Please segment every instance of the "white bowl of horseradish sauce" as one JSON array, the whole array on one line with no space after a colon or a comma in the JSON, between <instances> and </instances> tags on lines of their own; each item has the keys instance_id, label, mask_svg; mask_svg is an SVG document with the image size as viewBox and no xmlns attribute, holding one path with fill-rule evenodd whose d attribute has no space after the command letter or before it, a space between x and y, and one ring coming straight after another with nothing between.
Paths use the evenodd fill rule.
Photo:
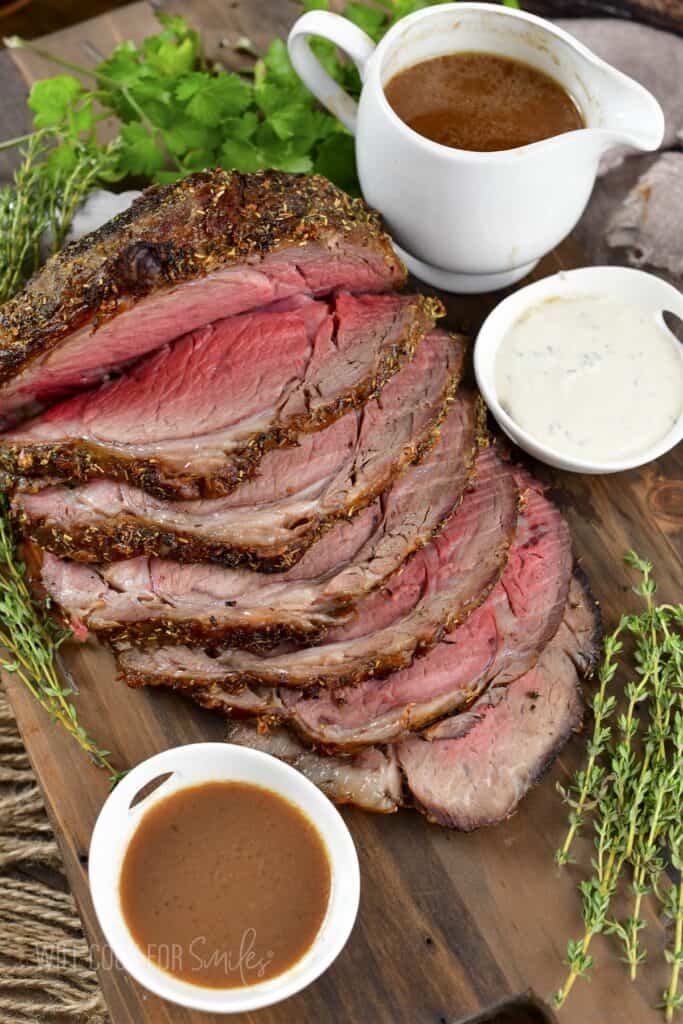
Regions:
<instances>
[{"instance_id":1,"label":"white bowl of horseradish sauce","mask_svg":"<svg viewBox=\"0 0 683 1024\"><path fill-rule=\"evenodd\" d=\"M650 274L633 269L613 267L592 267L562 272L529 285L503 300L486 319L477 338L474 356L476 380L488 406L501 428L514 442L539 460L561 469L592 474L617 472L642 465L664 454L683 439L683 347L663 318L668 313L683 319L683 295L673 286Z\"/></svg>"},{"instance_id":2,"label":"white bowl of horseradish sauce","mask_svg":"<svg viewBox=\"0 0 683 1024\"><path fill-rule=\"evenodd\" d=\"M90 845L89 878L95 911L110 948L127 971L146 988L173 1003L214 1014L245 1013L276 1003L308 986L327 969L345 945L355 920L359 902L359 868L354 844L342 817L326 796L298 771L269 754L227 743L206 742L173 748L141 762L115 787L100 812Z\"/></svg>"}]
</instances>

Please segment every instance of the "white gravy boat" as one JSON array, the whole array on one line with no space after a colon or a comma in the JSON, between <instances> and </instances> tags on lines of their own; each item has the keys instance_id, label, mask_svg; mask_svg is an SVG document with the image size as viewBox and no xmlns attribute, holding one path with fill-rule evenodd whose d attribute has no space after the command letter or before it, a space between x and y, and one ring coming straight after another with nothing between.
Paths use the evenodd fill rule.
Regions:
<instances>
[{"instance_id":1,"label":"white gravy boat","mask_svg":"<svg viewBox=\"0 0 683 1024\"><path fill-rule=\"evenodd\" d=\"M288 44L293 65L309 89L355 135L358 172L364 199L381 212L400 252L412 273L431 284L455 292L480 292L506 287L522 278L573 229L588 202L602 153L620 144L646 151L658 149L664 134L664 116L656 99L639 84L604 62L569 34L541 18L505 6L480 3L454 3L425 8L399 21L377 45L359 28L338 15L323 11L306 12L292 27ZM521 60L552 76L576 99L587 127L508 151L479 153L450 148L420 136L400 119L387 102L383 87L395 74L423 60L459 51L484 51ZM354 59L364 86L358 105L323 69L307 45L311 35L329 39Z\"/></svg>"}]
</instances>

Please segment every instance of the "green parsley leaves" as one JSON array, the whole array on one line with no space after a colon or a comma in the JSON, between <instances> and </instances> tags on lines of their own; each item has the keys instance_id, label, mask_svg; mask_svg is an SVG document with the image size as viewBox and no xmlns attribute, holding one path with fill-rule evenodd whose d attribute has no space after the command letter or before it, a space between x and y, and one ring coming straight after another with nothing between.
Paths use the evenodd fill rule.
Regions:
<instances>
[{"instance_id":1,"label":"green parsley leaves","mask_svg":"<svg viewBox=\"0 0 683 1024\"><path fill-rule=\"evenodd\" d=\"M98 122L112 116L118 120L118 135L111 149L116 154L113 167L108 160L108 180L134 179L134 183L167 182L212 165L249 172L262 168L321 173L351 193L358 193L353 140L340 123L319 105L294 72L283 40L275 38L264 55L256 60L249 74L241 76L206 62L198 33L181 17L157 12L161 30L138 46L130 42L121 43L107 59L94 68L80 68L52 57L53 62L86 78L88 86L69 73L35 83L29 99L36 129L52 131L58 139L61 165L69 162L68 149L98 151ZM434 4L434 0L381 0L379 6L351 0L342 13L377 41L401 17ZM327 71L354 97L360 94L360 81L356 69L326 40L313 40L312 47ZM327 0L303 0L303 9L327 9ZM250 41L240 40L240 53L254 54ZM9 43L34 49L31 45L15 38ZM507 5L516 6L518 0L503 0Z\"/></svg>"}]
</instances>

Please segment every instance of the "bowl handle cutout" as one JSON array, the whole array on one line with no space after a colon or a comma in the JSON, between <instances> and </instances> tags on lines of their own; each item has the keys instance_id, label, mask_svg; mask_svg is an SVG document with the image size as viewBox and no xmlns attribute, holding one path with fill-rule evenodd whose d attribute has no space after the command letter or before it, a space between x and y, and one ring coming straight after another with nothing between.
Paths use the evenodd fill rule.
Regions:
<instances>
[{"instance_id":1,"label":"bowl handle cutout","mask_svg":"<svg viewBox=\"0 0 683 1024\"><path fill-rule=\"evenodd\" d=\"M683 343L683 317L675 312L668 310L661 311L661 318L667 329L679 343Z\"/></svg>"},{"instance_id":2,"label":"bowl handle cutout","mask_svg":"<svg viewBox=\"0 0 683 1024\"><path fill-rule=\"evenodd\" d=\"M129 804L128 811L131 812L138 809L140 805L162 786L178 773L174 771L159 774L159 775L142 785L132 798Z\"/></svg>"}]
</instances>

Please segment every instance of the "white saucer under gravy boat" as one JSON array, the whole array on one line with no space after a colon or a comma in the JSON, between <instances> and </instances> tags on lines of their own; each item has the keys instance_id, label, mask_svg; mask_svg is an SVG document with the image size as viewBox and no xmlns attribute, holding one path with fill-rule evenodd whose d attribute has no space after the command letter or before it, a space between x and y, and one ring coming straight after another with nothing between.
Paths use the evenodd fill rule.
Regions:
<instances>
[{"instance_id":1,"label":"white saucer under gravy boat","mask_svg":"<svg viewBox=\"0 0 683 1024\"><path fill-rule=\"evenodd\" d=\"M402 259L419 279L452 292L482 292L506 287L521 279L574 228L589 199L602 153L621 144L645 151L657 150L664 136L664 116L656 99L639 84L604 62L569 34L541 18L505 6L480 3L454 3L425 8L399 21L377 46L360 28L338 15L323 11L306 12L292 27L288 44L293 65L309 89L355 136L359 179L365 200L382 213ZM424 60L459 51L483 51L523 61L552 76L576 99L587 127L512 150L480 153L454 149L427 139L409 128L389 106L383 87L397 73ZM358 105L323 69L307 45L311 35L331 40L354 60L364 83Z\"/></svg>"}]
</instances>

